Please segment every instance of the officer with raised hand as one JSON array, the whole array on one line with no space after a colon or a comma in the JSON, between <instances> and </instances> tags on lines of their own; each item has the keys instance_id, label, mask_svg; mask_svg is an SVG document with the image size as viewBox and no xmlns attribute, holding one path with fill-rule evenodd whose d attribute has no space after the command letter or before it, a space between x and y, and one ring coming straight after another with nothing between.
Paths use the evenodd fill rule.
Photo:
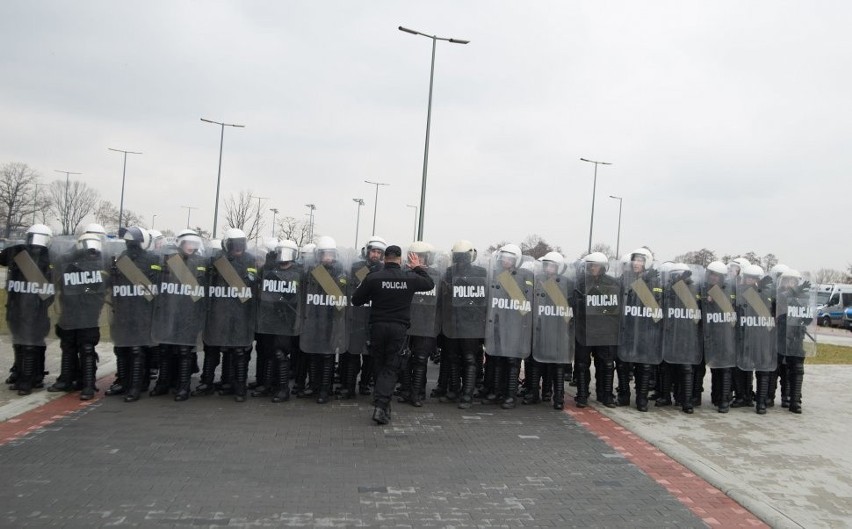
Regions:
<instances>
[{"instance_id":1,"label":"officer with raised hand","mask_svg":"<svg viewBox=\"0 0 852 529\"><path fill-rule=\"evenodd\" d=\"M408 256L408 266L412 270L404 271L401 267L401 250L399 246L391 245L386 248L384 269L369 274L355 292L352 298L352 304L359 307L371 301L370 326L371 351L374 361L377 377L374 393L375 409L372 418L378 424L387 424L391 419L390 400L400 372L406 366L408 352L405 347L407 332L410 325L411 303L415 292L428 291L433 289L435 285L433 280L422 266L418 254L411 252Z\"/></svg>"}]
</instances>

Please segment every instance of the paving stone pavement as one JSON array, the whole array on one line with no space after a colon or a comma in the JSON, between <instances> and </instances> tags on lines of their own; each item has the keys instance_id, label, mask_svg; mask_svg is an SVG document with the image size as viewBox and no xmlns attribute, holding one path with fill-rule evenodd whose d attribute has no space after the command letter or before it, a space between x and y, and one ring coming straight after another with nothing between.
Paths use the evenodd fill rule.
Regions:
<instances>
[{"instance_id":1,"label":"paving stone pavement","mask_svg":"<svg viewBox=\"0 0 852 529\"><path fill-rule=\"evenodd\" d=\"M543 406L505 410L481 404L465 411L431 401L421 409L396 404L392 424L382 427L372 425L367 398L322 405L300 399L278 405L254 398L240 405L227 397L197 397L180 404L161 396L129 404L107 397L0 446L0 527L283 527L288 526L377 527L706 527L705 523L655 481L568 415Z\"/></svg>"}]
</instances>

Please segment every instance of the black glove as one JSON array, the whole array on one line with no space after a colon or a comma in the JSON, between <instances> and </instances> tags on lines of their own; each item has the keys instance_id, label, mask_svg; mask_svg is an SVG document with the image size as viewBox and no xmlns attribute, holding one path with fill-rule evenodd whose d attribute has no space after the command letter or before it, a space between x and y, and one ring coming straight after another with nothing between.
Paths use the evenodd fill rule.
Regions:
<instances>
[{"instance_id":1,"label":"black glove","mask_svg":"<svg viewBox=\"0 0 852 529\"><path fill-rule=\"evenodd\" d=\"M765 276L760 280L759 285L761 289L765 288L773 284L773 279L769 276Z\"/></svg>"}]
</instances>

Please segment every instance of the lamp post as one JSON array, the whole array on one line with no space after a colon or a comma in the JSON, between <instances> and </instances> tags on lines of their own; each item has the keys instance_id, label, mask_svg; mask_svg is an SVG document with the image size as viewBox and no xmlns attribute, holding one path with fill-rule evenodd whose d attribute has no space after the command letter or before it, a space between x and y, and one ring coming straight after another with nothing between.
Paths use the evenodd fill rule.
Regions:
<instances>
[{"instance_id":1,"label":"lamp post","mask_svg":"<svg viewBox=\"0 0 852 529\"><path fill-rule=\"evenodd\" d=\"M69 211L68 199L69 185L69 176L72 174L76 175L80 175L83 173L60 170L54 170L57 172L66 174L66 178L65 191L63 229L64 234L68 234L70 227L70 219L68 219Z\"/></svg>"},{"instance_id":2,"label":"lamp post","mask_svg":"<svg viewBox=\"0 0 852 529\"><path fill-rule=\"evenodd\" d=\"M153 214L152 217L151 230L154 230L154 226L156 217L157 217L157 214Z\"/></svg>"},{"instance_id":3,"label":"lamp post","mask_svg":"<svg viewBox=\"0 0 852 529\"><path fill-rule=\"evenodd\" d=\"M261 197L249 195L250 198L258 199L257 215L256 215L255 243L255 249L256 251L259 243L260 233L260 228L261 206L261 200L268 200L270 197Z\"/></svg>"},{"instance_id":4,"label":"lamp post","mask_svg":"<svg viewBox=\"0 0 852 529\"><path fill-rule=\"evenodd\" d=\"M313 241L314 219L314 210L318 208L312 203L305 206L309 208L309 216L310 214L309 221L309 243Z\"/></svg>"},{"instance_id":5,"label":"lamp post","mask_svg":"<svg viewBox=\"0 0 852 529\"><path fill-rule=\"evenodd\" d=\"M594 175L593 187L592 204L590 222L590 229L588 247L588 253L591 253L592 243L592 236L594 216L595 199L596 187L596 179L597 169L598 165L612 165L611 163L607 162L588 160L590 159L580 158L580 160L586 162L595 164Z\"/></svg>"},{"instance_id":6,"label":"lamp post","mask_svg":"<svg viewBox=\"0 0 852 529\"><path fill-rule=\"evenodd\" d=\"M414 228L413 233L414 239L412 240L416 241L417 239L417 228L418 214L417 216L418 210L418 206L414 205L406 204L406 207L413 208L414 210Z\"/></svg>"},{"instance_id":7,"label":"lamp post","mask_svg":"<svg viewBox=\"0 0 852 529\"><path fill-rule=\"evenodd\" d=\"M39 183L35 181L34 186L33 211L32 224L36 224L36 213L38 209L38 193Z\"/></svg>"},{"instance_id":8,"label":"lamp post","mask_svg":"<svg viewBox=\"0 0 852 529\"><path fill-rule=\"evenodd\" d=\"M237 128L244 128L244 125L226 123L200 118L204 122L220 125L221 127L219 161L217 177L216 194L214 209L214 215L212 237L214 239L216 238L219 201L220 189L221 175L224 128L226 126Z\"/></svg>"},{"instance_id":9,"label":"lamp post","mask_svg":"<svg viewBox=\"0 0 852 529\"><path fill-rule=\"evenodd\" d=\"M619 207L618 224L617 237L616 258L620 258L620 251L619 253L620 245L620 231L622 211L622 206L623 198L621 197L611 195L608 197L615 199L619 201Z\"/></svg>"},{"instance_id":10,"label":"lamp post","mask_svg":"<svg viewBox=\"0 0 852 529\"><path fill-rule=\"evenodd\" d=\"M431 114L433 87L435 58L436 44L438 40L446 41L451 43L460 44L467 44L471 41L459 39L439 37L427 34L401 26L398 26L399 30L410 34L423 36L432 39L432 49L428 100L427 111L427 119L423 166L419 212L419 222L416 240L422 240L425 210L425 200L428 160L430 135L431 121Z\"/></svg>"},{"instance_id":11,"label":"lamp post","mask_svg":"<svg viewBox=\"0 0 852 529\"><path fill-rule=\"evenodd\" d=\"M355 249L357 253L358 247L359 229L360 215L360 209L365 203L363 199L359 198L354 198L352 199L356 204L357 202L356 223L355 245Z\"/></svg>"},{"instance_id":12,"label":"lamp post","mask_svg":"<svg viewBox=\"0 0 852 529\"><path fill-rule=\"evenodd\" d=\"M126 167L127 154L140 155L144 153L111 148L107 149L111 151L123 153L123 163L122 182L120 199L120 203L118 223L117 233L116 234L120 236L122 225L124 193L125 189Z\"/></svg>"},{"instance_id":13,"label":"lamp post","mask_svg":"<svg viewBox=\"0 0 852 529\"><path fill-rule=\"evenodd\" d=\"M372 230L371 234L376 236L376 218L378 199L378 194L379 186L387 186L391 185L387 183L375 182L365 180L365 183L371 184L376 186L375 197L374 210L374 214Z\"/></svg>"},{"instance_id":14,"label":"lamp post","mask_svg":"<svg viewBox=\"0 0 852 529\"><path fill-rule=\"evenodd\" d=\"M279 212L280 211L276 208L270 208L270 210L273 214L272 227L272 236L274 239L275 235L275 225L276 217Z\"/></svg>"},{"instance_id":15,"label":"lamp post","mask_svg":"<svg viewBox=\"0 0 852 529\"><path fill-rule=\"evenodd\" d=\"M187 206L179 206L182 208L186 208L187 210L187 221L186 228L189 229L190 227L190 220L191 210L195 209L199 209L197 207Z\"/></svg>"}]
</instances>

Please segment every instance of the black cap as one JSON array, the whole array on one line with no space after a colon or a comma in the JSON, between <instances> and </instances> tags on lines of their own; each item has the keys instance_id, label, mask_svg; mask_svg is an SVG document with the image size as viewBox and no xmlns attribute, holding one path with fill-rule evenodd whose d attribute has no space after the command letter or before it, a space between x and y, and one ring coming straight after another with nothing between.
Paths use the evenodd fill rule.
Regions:
<instances>
[{"instance_id":1,"label":"black cap","mask_svg":"<svg viewBox=\"0 0 852 529\"><path fill-rule=\"evenodd\" d=\"M385 252L385 256L392 256L401 257L401 249L399 246L395 245L391 245L386 248Z\"/></svg>"}]
</instances>

